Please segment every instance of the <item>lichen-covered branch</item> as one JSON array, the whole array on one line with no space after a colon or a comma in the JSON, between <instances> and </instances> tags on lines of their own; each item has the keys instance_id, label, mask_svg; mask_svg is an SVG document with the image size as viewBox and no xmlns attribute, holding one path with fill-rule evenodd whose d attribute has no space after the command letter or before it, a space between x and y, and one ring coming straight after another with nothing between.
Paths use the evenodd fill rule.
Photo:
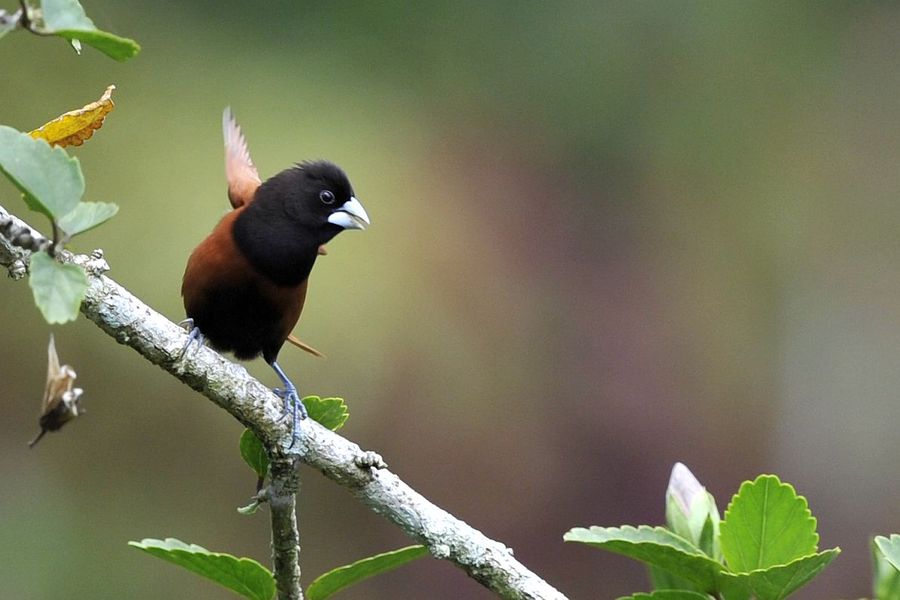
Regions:
<instances>
[{"instance_id":1,"label":"lichen-covered branch","mask_svg":"<svg viewBox=\"0 0 900 600\"><path fill-rule=\"evenodd\" d=\"M245 369L208 348L200 347L181 353L186 340L185 331L102 273L108 268L100 252L89 255L63 254L62 259L83 266L89 276L89 287L81 309L83 314L120 343L132 348L227 411L256 434L269 451L274 463L299 459L346 488L370 508L396 524L410 536L427 546L433 556L453 562L475 579L504 598L527 599L564 599L563 595L515 559L511 550L434 505L387 469L377 454L362 451L358 445L310 420L303 420L296 443L291 448L291 419L280 419L282 403L267 387L249 375ZM0 233L0 264L19 274L28 254L13 246ZM0 205L0 221L8 213ZM28 226L13 216L17 225Z\"/></svg>"},{"instance_id":2,"label":"lichen-covered branch","mask_svg":"<svg viewBox=\"0 0 900 600\"><path fill-rule=\"evenodd\" d=\"M278 458L270 462L270 483L264 494L270 507L272 537L273 564L275 572L280 574L276 581L278 599L302 600L303 596L300 584L300 555L299 532L296 516L296 497L299 484L295 458Z\"/></svg>"}]
</instances>

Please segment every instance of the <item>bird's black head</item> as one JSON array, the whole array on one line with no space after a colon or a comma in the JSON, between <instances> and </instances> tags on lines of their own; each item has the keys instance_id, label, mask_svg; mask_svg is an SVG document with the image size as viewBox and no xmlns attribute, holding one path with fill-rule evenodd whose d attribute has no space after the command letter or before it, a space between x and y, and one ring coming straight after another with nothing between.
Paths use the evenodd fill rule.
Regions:
<instances>
[{"instance_id":1,"label":"bird's black head","mask_svg":"<svg viewBox=\"0 0 900 600\"><path fill-rule=\"evenodd\" d=\"M275 280L283 283L307 277L320 247L344 229L364 229L369 223L368 215L354 195L353 189L345 173L335 164L325 161L301 163L270 178L259 187L254 198L235 222L234 236L238 245L250 260Z\"/></svg>"},{"instance_id":2,"label":"bird's black head","mask_svg":"<svg viewBox=\"0 0 900 600\"><path fill-rule=\"evenodd\" d=\"M334 164L326 161L303 162L282 172L265 182L257 192L256 200L265 202L273 200L281 203L286 214L298 224L311 229L323 228L333 235L339 232L342 228L328 222L332 213L339 209L354 196L353 189L344 171Z\"/></svg>"}]
</instances>

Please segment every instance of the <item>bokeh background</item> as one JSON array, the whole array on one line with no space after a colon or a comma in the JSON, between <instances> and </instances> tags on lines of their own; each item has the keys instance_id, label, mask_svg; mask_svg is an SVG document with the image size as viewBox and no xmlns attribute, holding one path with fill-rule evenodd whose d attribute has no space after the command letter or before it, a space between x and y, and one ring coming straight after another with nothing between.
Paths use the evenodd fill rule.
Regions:
<instances>
[{"instance_id":1,"label":"bokeh background","mask_svg":"<svg viewBox=\"0 0 900 600\"><path fill-rule=\"evenodd\" d=\"M111 223L77 240L75 250L105 249L114 278L174 321L184 318L178 290L186 256L226 211L220 121L223 106L233 106L263 177L305 158L328 157L345 167L374 222L368 232L341 234L315 269L299 334L329 356L319 361L287 347L281 362L307 393L344 396L352 409L344 434L383 455L398 474L433 501L513 548L521 560L573 598L610 598L647 587L643 567L623 558L561 542L572 525L660 523L669 469L684 460L724 506L743 479L776 472L808 497L825 547L842 546L843 554L797 598L855 598L870 593L869 537L900 530L900 5L890 2L366 2L354 3L86 0L86 9L100 27L138 39L144 51L121 65L88 48L78 58L64 42L15 32L0 40L0 122L25 130L96 98L113 82L117 107L95 138L76 150L87 179L87 200L116 200L122 211ZM25 444L36 432L49 329L34 308L26 282L0 282L0 596L7 598L230 598L230 593L127 547L127 540L169 536L269 562L268 515L238 516L255 483L236 451L241 426L217 408L84 320L53 329L62 359L76 367L88 414L30 451ZM304 582L338 564L410 543L404 535L319 474L304 467L301 506ZM427 559L361 586L345 598L490 598L489 594L447 563ZM0 183L2 204L44 227L5 181ZM247 368L273 386L276 378L259 360Z\"/></svg>"}]
</instances>

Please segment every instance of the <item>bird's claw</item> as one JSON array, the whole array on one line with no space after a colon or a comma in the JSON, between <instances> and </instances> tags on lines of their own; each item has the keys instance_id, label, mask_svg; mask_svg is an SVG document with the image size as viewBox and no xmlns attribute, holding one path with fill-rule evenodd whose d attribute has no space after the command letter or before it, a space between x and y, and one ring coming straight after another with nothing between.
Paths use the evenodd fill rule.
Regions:
<instances>
[{"instance_id":1,"label":"bird's claw","mask_svg":"<svg viewBox=\"0 0 900 600\"><path fill-rule=\"evenodd\" d=\"M283 400L283 411L281 416L278 420L279 422L291 413L291 405L290 401L291 399L291 395L290 390L279 388L273 388L273 393L277 396Z\"/></svg>"},{"instance_id":2,"label":"bird's claw","mask_svg":"<svg viewBox=\"0 0 900 600\"><path fill-rule=\"evenodd\" d=\"M307 411L299 396L296 386L291 381L280 367L277 362L273 360L270 365L276 373L283 384L284 388L276 388L272 391L284 400L283 414L286 415L290 414L292 418L292 440L289 449L293 447L299 436L299 422L308 416Z\"/></svg>"},{"instance_id":3,"label":"bird's claw","mask_svg":"<svg viewBox=\"0 0 900 600\"><path fill-rule=\"evenodd\" d=\"M202 347L205 343L205 337L202 333L199 328L194 326L194 321L191 317L180 322L179 326L183 327L188 330L188 338L181 352L182 357L186 353L193 343L197 342L197 348Z\"/></svg>"},{"instance_id":4,"label":"bird's claw","mask_svg":"<svg viewBox=\"0 0 900 600\"><path fill-rule=\"evenodd\" d=\"M279 421L290 415L292 424L292 432L291 443L288 449L293 448L299 436L299 422L307 418L308 413L295 387L291 385L285 388L274 388L273 392L283 400L283 413Z\"/></svg>"}]
</instances>

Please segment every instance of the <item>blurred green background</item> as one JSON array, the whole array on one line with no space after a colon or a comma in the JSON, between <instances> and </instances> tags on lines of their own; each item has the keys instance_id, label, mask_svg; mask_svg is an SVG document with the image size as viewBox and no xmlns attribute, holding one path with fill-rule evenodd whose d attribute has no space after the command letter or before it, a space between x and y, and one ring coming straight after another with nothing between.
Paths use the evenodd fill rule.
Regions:
<instances>
[{"instance_id":1,"label":"blurred green background","mask_svg":"<svg viewBox=\"0 0 900 600\"><path fill-rule=\"evenodd\" d=\"M648 587L640 564L561 541L562 532L576 525L662 522L666 481L673 462L685 461L725 506L741 480L776 472L809 498L825 548L840 545L845 553L797 598L859 597L870 593L869 536L900 531L900 268L900 6L892 2L521 2L359 3L85 1L97 26L139 40L144 51L122 65L87 47L78 58L64 42L19 32L0 39L0 122L25 130L95 99L113 82L117 107L91 142L75 150L87 178L87 200L116 200L122 211L111 223L77 240L75 250L105 249L115 279L174 321L183 318L179 289L185 258L227 209L219 115L232 105L264 178L302 159L326 157L344 166L374 222L368 232L341 234L315 269L299 335L329 355L318 361L287 347L280 360L306 393L345 396L352 410L344 434L383 455L397 473L434 502L515 549L518 558L573 598L607 598ZM239 423L84 320L54 329L61 358L76 367L88 414L30 451L25 444L36 432L48 334L24 282L0 281L0 396L5 416L0 423L0 595L4 598L230 598L227 592L127 547L127 540L169 536L269 562L268 518L235 513L253 492L254 478L237 455ZM301 507L304 582L335 565L409 543L403 534L318 473L304 467ZM453 566L428 559L344 594L344 598L491 598ZM44 228L4 180L0 185L2 204ZM261 360L247 368L273 386L277 380Z\"/></svg>"}]
</instances>

